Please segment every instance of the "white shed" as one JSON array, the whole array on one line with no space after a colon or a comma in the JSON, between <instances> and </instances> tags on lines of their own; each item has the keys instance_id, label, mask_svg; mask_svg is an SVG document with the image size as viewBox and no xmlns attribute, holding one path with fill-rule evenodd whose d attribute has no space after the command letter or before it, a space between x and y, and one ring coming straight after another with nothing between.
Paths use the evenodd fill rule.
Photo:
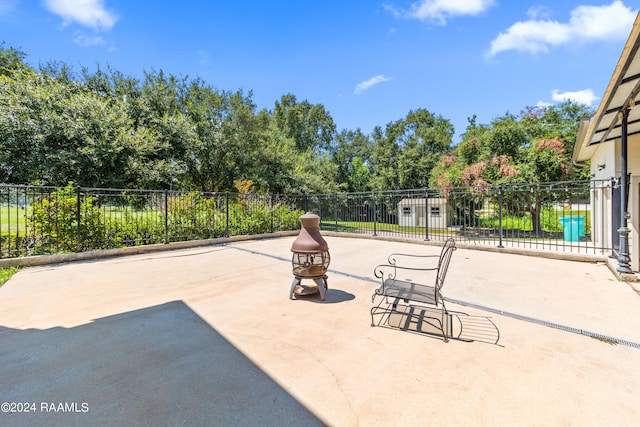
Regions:
<instances>
[{"instance_id":1,"label":"white shed","mask_svg":"<svg viewBox=\"0 0 640 427\"><path fill-rule=\"evenodd\" d=\"M443 198L429 198L428 203L426 198L404 198L398 204L398 225L405 227L424 227L428 221L428 228L445 228L449 225L447 217L447 201Z\"/></svg>"}]
</instances>

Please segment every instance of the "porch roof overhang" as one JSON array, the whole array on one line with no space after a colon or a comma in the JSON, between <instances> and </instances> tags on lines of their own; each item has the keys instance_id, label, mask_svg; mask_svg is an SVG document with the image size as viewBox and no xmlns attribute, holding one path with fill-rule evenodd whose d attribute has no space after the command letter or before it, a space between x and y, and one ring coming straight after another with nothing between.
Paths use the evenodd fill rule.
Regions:
<instances>
[{"instance_id":1,"label":"porch roof overhang","mask_svg":"<svg viewBox=\"0 0 640 427\"><path fill-rule=\"evenodd\" d=\"M622 130L621 124L622 120L620 113L627 109L628 113L627 136L640 134L640 106L633 108L640 100L640 12L634 22L631 32L599 106L594 116L589 120L585 120L581 122L574 149L573 156L573 162L590 160L598 145L621 138Z\"/></svg>"}]
</instances>

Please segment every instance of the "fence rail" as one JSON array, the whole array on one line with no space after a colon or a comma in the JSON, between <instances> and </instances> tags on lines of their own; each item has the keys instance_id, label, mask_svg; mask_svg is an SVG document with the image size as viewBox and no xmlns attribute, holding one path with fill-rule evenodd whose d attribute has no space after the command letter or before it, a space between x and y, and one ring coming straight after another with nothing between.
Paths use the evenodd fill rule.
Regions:
<instances>
[{"instance_id":1,"label":"fence rail","mask_svg":"<svg viewBox=\"0 0 640 427\"><path fill-rule=\"evenodd\" d=\"M427 189L307 196L306 204L322 217L321 228L334 231L346 231L384 236L443 241L451 237L469 244L524 248L579 253L605 254L611 251L611 226L605 223L611 216L612 206L617 202L610 197L617 184L616 179L474 187L459 187L447 189Z\"/></svg>"},{"instance_id":2,"label":"fence rail","mask_svg":"<svg viewBox=\"0 0 640 427\"><path fill-rule=\"evenodd\" d=\"M470 244L601 254L611 252L615 234L607 224L617 201L612 196L617 184L617 180L604 180L470 187L308 195L250 194L92 188L0 185L0 258L7 258L102 249L275 232L300 229L299 216L308 210L321 216L321 229L326 230L425 240L445 240L451 237Z\"/></svg>"}]
</instances>

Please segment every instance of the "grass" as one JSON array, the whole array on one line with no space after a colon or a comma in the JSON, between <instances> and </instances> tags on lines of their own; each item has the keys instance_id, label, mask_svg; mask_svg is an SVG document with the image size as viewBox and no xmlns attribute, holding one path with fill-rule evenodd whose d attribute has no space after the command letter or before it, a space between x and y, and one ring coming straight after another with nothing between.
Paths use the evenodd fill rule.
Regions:
<instances>
[{"instance_id":1,"label":"grass","mask_svg":"<svg viewBox=\"0 0 640 427\"><path fill-rule=\"evenodd\" d=\"M0 287L6 283L19 269L19 267L9 267L5 268L0 268Z\"/></svg>"},{"instance_id":2,"label":"grass","mask_svg":"<svg viewBox=\"0 0 640 427\"><path fill-rule=\"evenodd\" d=\"M14 205L4 205L0 207L0 236L24 236L27 232L27 219L31 212L30 206L25 207ZM132 219L147 223L157 221L164 216L164 212L156 209L145 209L143 210L130 208L112 207L106 207L101 213L102 218L118 223L126 219Z\"/></svg>"},{"instance_id":3,"label":"grass","mask_svg":"<svg viewBox=\"0 0 640 427\"><path fill-rule=\"evenodd\" d=\"M590 230L590 216L591 212L586 210L574 211L567 210L563 211L554 211L548 210L543 212L540 220L542 227L542 231L553 232L562 232L563 229L559 219L560 217L565 216L576 217L581 216L585 217L584 225L587 232ZM351 231L368 230L373 230L374 226L374 222L358 221L346 221L327 218L322 221L321 228L324 230L335 230L347 232ZM523 213L521 217L504 214L502 223L503 229L515 229L525 231L533 231L531 218L529 213ZM383 223L377 222L376 227L377 231L390 231L397 232L414 233L418 230L424 230L424 227L409 227L391 223ZM494 228L499 229L499 219L494 215L479 215L477 218L479 223L478 227ZM435 233L442 232L445 230L429 228L429 233Z\"/></svg>"},{"instance_id":4,"label":"grass","mask_svg":"<svg viewBox=\"0 0 640 427\"><path fill-rule=\"evenodd\" d=\"M13 205L4 205L0 207L0 233L5 234L10 234L14 235L18 232L24 232L26 225L26 219L30 209L21 206Z\"/></svg>"},{"instance_id":5,"label":"grass","mask_svg":"<svg viewBox=\"0 0 640 427\"><path fill-rule=\"evenodd\" d=\"M562 217L571 217L575 218L580 216L585 217L584 224L586 230L590 230L590 222L591 212L586 210L574 211L568 210L560 211L556 211L545 209L541 215L540 220L542 231L553 232L559 232L563 231L562 225L560 219ZM531 217L529 213L523 212L521 216L515 216L506 214L503 216L502 225L504 229L519 229L523 231L532 231L533 229ZM499 228L499 218L495 215L485 215L483 216L478 216L479 222L481 227L488 227Z\"/></svg>"},{"instance_id":6,"label":"grass","mask_svg":"<svg viewBox=\"0 0 640 427\"><path fill-rule=\"evenodd\" d=\"M602 342L606 343L613 346L618 344L618 341L611 339L603 337L597 336L591 336L591 338L595 339Z\"/></svg>"},{"instance_id":7,"label":"grass","mask_svg":"<svg viewBox=\"0 0 640 427\"><path fill-rule=\"evenodd\" d=\"M344 232L358 232L361 230L374 230L374 222L354 221L344 221L342 220L336 221L332 219L327 219L322 222L321 226L322 230L332 231L336 231L336 223L337 225L337 230ZM375 225L377 231L381 232L388 231L410 233L416 233L416 230L424 230L424 227L409 227L391 223L385 223L378 222Z\"/></svg>"}]
</instances>

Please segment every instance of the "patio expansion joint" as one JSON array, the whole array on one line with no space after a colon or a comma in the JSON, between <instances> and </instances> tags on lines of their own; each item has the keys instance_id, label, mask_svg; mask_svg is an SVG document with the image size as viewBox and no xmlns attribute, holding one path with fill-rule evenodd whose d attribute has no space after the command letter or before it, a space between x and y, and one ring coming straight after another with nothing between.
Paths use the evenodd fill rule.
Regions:
<instances>
[{"instance_id":1,"label":"patio expansion joint","mask_svg":"<svg viewBox=\"0 0 640 427\"><path fill-rule=\"evenodd\" d=\"M559 324L532 317L469 302L445 297L445 301L453 303L458 305L470 307L483 311L501 315L524 321L565 331L623 345L637 349L640 349L640 343L638 343L579 328ZM249 249L235 246L228 246L230 248L258 255L272 258L289 263L291 259L283 257ZM332 273L372 283L378 284L379 280L364 276L349 273L332 269L327 270Z\"/></svg>"},{"instance_id":2,"label":"patio expansion joint","mask_svg":"<svg viewBox=\"0 0 640 427\"><path fill-rule=\"evenodd\" d=\"M464 301L445 297L444 299L448 302L464 306L468 306L476 309L493 313L532 323L581 335L587 336L593 338L603 340L612 343L619 344L638 349L640 349L640 343L622 339L604 334L547 321L502 310L493 308Z\"/></svg>"}]
</instances>

